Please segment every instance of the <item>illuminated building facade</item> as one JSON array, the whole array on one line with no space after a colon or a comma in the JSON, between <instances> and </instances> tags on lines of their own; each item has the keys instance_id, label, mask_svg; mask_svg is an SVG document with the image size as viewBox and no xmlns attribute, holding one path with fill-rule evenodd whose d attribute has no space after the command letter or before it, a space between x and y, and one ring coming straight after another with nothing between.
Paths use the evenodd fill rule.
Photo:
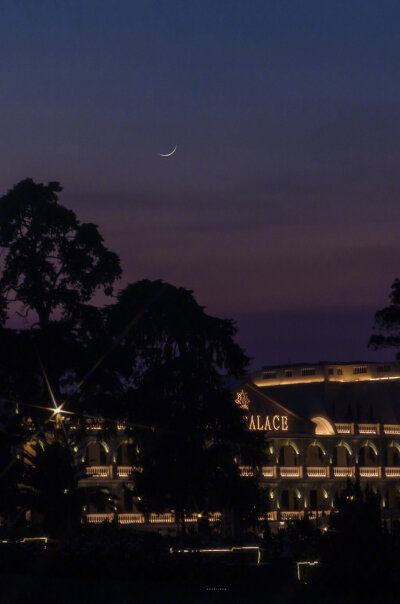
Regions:
<instances>
[{"instance_id":1,"label":"illuminated building facade","mask_svg":"<svg viewBox=\"0 0 400 604\"><path fill-rule=\"evenodd\" d=\"M240 472L244 478L258 472L269 493L270 505L268 519L273 525L308 514L312 518L322 518L332 510L336 493L344 488L348 478L359 478L362 486L367 484L382 495L383 517L395 517L400 514L400 363L319 363L315 365L289 365L265 368L252 374L246 383L242 383L234 388L236 403L245 411L247 427L250 431L267 433L269 464L259 469L240 465ZM110 442L99 441L95 434L102 426L93 424L88 430L80 452L86 464L86 476L81 482L82 487L97 485L106 486L116 495L119 502L117 514L119 523L154 527L162 525L173 529L174 517L172 513L152 514L146 518L136 511L129 495L134 442L126 437L122 425ZM96 523L113 518L113 513L97 509L89 501L86 512L87 521ZM187 517L188 522L197 522L197 515ZM221 515L215 514L210 521L218 521Z\"/></svg>"},{"instance_id":2,"label":"illuminated building facade","mask_svg":"<svg viewBox=\"0 0 400 604\"><path fill-rule=\"evenodd\" d=\"M347 479L359 478L362 486L367 484L382 495L383 515L390 518L400 514L400 363L325 363L266 367L252 374L250 381L238 390L237 403L243 406L243 400L247 399L247 425L249 430L267 432L271 462L262 469L263 482L269 487L271 501L269 517L272 522L283 521L302 516L307 512L312 519L330 513L334 505L335 494L346 486ZM253 473L251 468L241 468L244 475Z\"/></svg>"}]
</instances>

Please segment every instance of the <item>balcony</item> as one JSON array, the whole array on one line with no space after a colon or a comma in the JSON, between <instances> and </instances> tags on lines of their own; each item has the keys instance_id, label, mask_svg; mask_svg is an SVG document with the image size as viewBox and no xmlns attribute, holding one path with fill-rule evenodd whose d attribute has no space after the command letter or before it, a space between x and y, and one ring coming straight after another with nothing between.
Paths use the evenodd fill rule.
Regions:
<instances>
[{"instance_id":1,"label":"balcony","mask_svg":"<svg viewBox=\"0 0 400 604\"><path fill-rule=\"evenodd\" d=\"M312 478L329 478L329 467L307 467L306 469L307 477Z\"/></svg>"},{"instance_id":2,"label":"balcony","mask_svg":"<svg viewBox=\"0 0 400 604\"><path fill-rule=\"evenodd\" d=\"M118 514L118 523L123 525L134 524L142 524L145 522L145 518L143 514L131 513L124 513L122 514Z\"/></svg>"},{"instance_id":3,"label":"balcony","mask_svg":"<svg viewBox=\"0 0 400 604\"><path fill-rule=\"evenodd\" d=\"M358 430L359 434L366 434L371 435L378 434L379 432L379 424L373 423L360 423L362 424L358 424Z\"/></svg>"},{"instance_id":4,"label":"balcony","mask_svg":"<svg viewBox=\"0 0 400 604\"><path fill-rule=\"evenodd\" d=\"M353 467L333 467L333 474L334 478L354 478L355 476L355 468Z\"/></svg>"},{"instance_id":5,"label":"balcony","mask_svg":"<svg viewBox=\"0 0 400 604\"><path fill-rule=\"evenodd\" d=\"M280 513L280 517L281 521L290 521L299 519L303 518L304 514L304 511L281 511Z\"/></svg>"},{"instance_id":6,"label":"balcony","mask_svg":"<svg viewBox=\"0 0 400 604\"><path fill-rule=\"evenodd\" d=\"M335 423L336 430L338 434L353 434L354 432L354 424L352 423Z\"/></svg>"},{"instance_id":7,"label":"balcony","mask_svg":"<svg viewBox=\"0 0 400 604\"><path fill-rule=\"evenodd\" d=\"M259 516L258 519L260 522L265 521L276 521L277 519L277 511L271 511Z\"/></svg>"},{"instance_id":8,"label":"balcony","mask_svg":"<svg viewBox=\"0 0 400 604\"><path fill-rule=\"evenodd\" d=\"M174 514L172 513L164 513L160 514L152 513L149 517L149 522L152 523L161 523L163 524L168 523L174 523L175 521Z\"/></svg>"},{"instance_id":9,"label":"balcony","mask_svg":"<svg viewBox=\"0 0 400 604\"><path fill-rule=\"evenodd\" d=\"M86 468L86 472L87 476L94 478L112 478L112 466L87 466Z\"/></svg>"},{"instance_id":10,"label":"balcony","mask_svg":"<svg viewBox=\"0 0 400 604\"><path fill-rule=\"evenodd\" d=\"M385 469L385 473L386 477L391 478L400 478L400 467L386 467Z\"/></svg>"},{"instance_id":11,"label":"balcony","mask_svg":"<svg viewBox=\"0 0 400 604\"><path fill-rule=\"evenodd\" d=\"M134 468L132 467L134 466L117 466L117 474L118 478L129 478Z\"/></svg>"},{"instance_id":12,"label":"balcony","mask_svg":"<svg viewBox=\"0 0 400 604\"><path fill-rule=\"evenodd\" d=\"M301 478L303 473L302 472L303 467L284 467L280 466L279 471L280 477L285 478Z\"/></svg>"},{"instance_id":13,"label":"balcony","mask_svg":"<svg viewBox=\"0 0 400 604\"><path fill-rule=\"evenodd\" d=\"M384 424L383 427L384 434L391 435L399 435L400 433L400 425L394 424Z\"/></svg>"},{"instance_id":14,"label":"balcony","mask_svg":"<svg viewBox=\"0 0 400 604\"><path fill-rule=\"evenodd\" d=\"M114 515L113 513L94 513L92 514L87 514L86 516L86 520L88 523L95 524L100 524L104 522L112 522Z\"/></svg>"},{"instance_id":15,"label":"balcony","mask_svg":"<svg viewBox=\"0 0 400 604\"><path fill-rule=\"evenodd\" d=\"M239 468L240 476L249 477L254 476L254 468L251 466L239 466Z\"/></svg>"},{"instance_id":16,"label":"balcony","mask_svg":"<svg viewBox=\"0 0 400 604\"><path fill-rule=\"evenodd\" d=\"M122 525L145 524L146 520L144 514L134 513L120 513L118 516L118 523ZM93 524L100 524L104 522L112 522L114 518L114 513L92 513L86 515L86 522ZM170 524L175 522L174 513L166 513L164 514L150 514L149 522L153 524ZM222 515L219 511L208 515L208 521L212 523L221 521ZM185 516L185 522L192 523L199 521L199 514L191 514ZM276 519L276 512L269 512L266 519L271 520Z\"/></svg>"},{"instance_id":17,"label":"balcony","mask_svg":"<svg viewBox=\"0 0 400 604\"><path fill-rule=\"evenodd\" d=\"M360 466L359 471L360 478L380 478L381 476L381 468L379 467L361 467Z\"/></svg>"},{"instance_id":18,"label":"balcony","mask_svg":"<svg viewBox=\"0 0 400 604\"><path fill-rule=\"evenodd\" d=\"M276 478L276 466L266 466L262 467L262 476L266 478Z\"/></svg>"},{"instance_id":19,"label":"balcony","mask_svg":"<svg viewBox=\"0 0 400 604\"><path fill-rule=\"evenodd\" d=\"M276 478L277 474L277 470L276 466L263 466L262 469L262 476L265 478ZM251 477L255 475L254 467L250 466L239 466L240 476L247 477Z\"/></svg>"}]
</instances>

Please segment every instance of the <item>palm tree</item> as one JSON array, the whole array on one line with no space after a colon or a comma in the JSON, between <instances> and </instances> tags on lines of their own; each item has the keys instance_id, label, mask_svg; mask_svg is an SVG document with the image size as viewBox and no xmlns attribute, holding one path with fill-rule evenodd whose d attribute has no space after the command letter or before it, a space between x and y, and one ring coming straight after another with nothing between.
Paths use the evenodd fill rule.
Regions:
<instances>
[{"instance_id":1,"label":"palm tree","mask_svg":"<svg viewBox=\"0 0 400 604\"><path fill-rule=\"evenodd\" d=\"M62 445L57 439L52 442L35 441L24 453L24 464L19 489L22 504L25 509L30 511L33 524L41 525L44 531L52 535L57 535L61 533L71 533L79 527L81 520L81 513L84 502L84 491L78 488L78 482L83 473L81 465L77 465L76 461L68 447Z\"/></svg>"}]
</instances>

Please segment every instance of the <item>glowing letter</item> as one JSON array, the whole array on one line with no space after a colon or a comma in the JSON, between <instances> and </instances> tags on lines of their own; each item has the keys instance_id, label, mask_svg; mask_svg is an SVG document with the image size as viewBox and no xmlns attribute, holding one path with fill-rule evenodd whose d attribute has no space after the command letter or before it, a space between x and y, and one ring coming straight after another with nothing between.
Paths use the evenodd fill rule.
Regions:
<instances>
[{"instance_id":1,"label":"glowing letter","mask_svg":"<svg viewBox=\"0 0 400 604\"><path fill-rule=\"evenodd\" d=\"M265 427L264 425L264 430L269 430L270 432L271 428L268 414L266 417Z\"/></svg>"},{"instance_id":2,"label":"glowing letter","mask_svg":"<svg viewBox=\"0 0 400 604\"><path fill-rule=\"evenodd\" d=\"M279 422L279 415L274 415L272 421L274 430L277 431L280 429ZM275 424L276 420L278 420L278 425Z\"/></svg>"},{"instance_id":3,"label":"glowing letter","mask_svg":"<svg viewBox=\"0 0 400 604\"><path fill-rule=\"evenodd\" d=\"M250 423L249 428L250 430L254 430L256 429L254 421L254 417L252 414L250 418Z\"/></svg>"},{"instance_id":4,"label":"glowing letter","mask_svg":"<svg viewBox=\"0 0 400 604\"><path fill-rule=\"evenodd\" d=\"M281 416L282 426L281 425L282 430L287 431L288 429L288 417L286 416Z\"/></svg>"},{"instance_id":5,"label":"glowing letter","mask_svg":"<svg viewBox=\"0 0 400 604\"><path fill-rule=\"evenodd\" d=\"M257 430L261 430L263 429L261 425L260 427L260 417L261 416L257 415Z\"/></svg>"}]
</instances>

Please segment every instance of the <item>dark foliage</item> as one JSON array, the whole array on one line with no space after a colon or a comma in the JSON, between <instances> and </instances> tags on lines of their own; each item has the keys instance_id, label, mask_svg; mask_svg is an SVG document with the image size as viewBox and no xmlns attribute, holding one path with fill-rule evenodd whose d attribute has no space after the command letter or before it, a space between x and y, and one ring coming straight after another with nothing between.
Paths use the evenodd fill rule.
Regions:
<instances>
[{"instance_id":1,"label":"dark foliage","mask_svg":"<svg viewBox=\"0 0 400 604\"><path fill-rule=\"evenodd\" d=\"M359 481L353 482L349 481L346 488L337 497L335 503L336 511L330 516L330 527L322 541L321 560L324 565L323 581L332 589L341 589L344 585L348 586L348 593L360 592L364 593L377 588L380 583L385 587L393 580L393 553L390 540L381 520L381 500L380 495L369 488L361 489Z\"/></svg>"},{"instance_id":2,"label":"dark foliage","mask_svg":"<svg viewBox=\"0 0 400 604\"><path fill-rule=\"evenodd\" d=\"M225 387L223 373L239 376L246 370L247 358L233 339L235 328L232 322L211 317L198 305L189 291L161 282L143 281L129 286L119 295L117 304L109 308L109 325L119 334L119 353L130 359L132 364L125 378L132 386L127 392L125 406L126 420L135 426L135 437L138 447L137 465L143 469L135 473L136 492L140 499L139 505L146 511L153 510L162 511L174 509L178 520L183 524L184 513L188 513L220 510L238 498L237 493L248 487L248 503L257 497L257 490L250 480L246 484L239 479L237 463L243 448L256 464L263 455L262 449L251 448L250 435L245 429L242 411L235 405L230 391Z\"/></svg>"},{"instance_id":3,"label":"dark foliage","mask_svg":"<svg viewBox=\"0 0 400 604\"><path fill-rule=\"evenodd\" d=\"M391 292L389 296L390 301L390 305L381 310L377 311L375 315L374 330L381 332L372 335L369 341L369 346L377 350L384 348L391 347L400 348L400 280L396 279L391 287ZM396 358L400 358L400 353L398 353Z\"/></svg>"},{"instance_id":4,"label":"dark foliage","mask_svg":"<svg viewBox=\"0 0 400 604\"><path fill-rule=\"evenodd\" d=\"M28 178L17 184L0 199L0 246L5 254L2 259L2 275L0 281L0 313L4 321L7 303L14 301L22 305L26 313L34 310L43 329L48 323L53 312L57 311L65 318L75 317L79 313L81 305L87 303L99 287L107 295L111 295L114 281L122 274L117 255L107 250L95 224L80 223L73 211L59 205L57 195L62 189L58 182L50 182L46 185L36 183Z\"/></svg>"}]
</instances>

